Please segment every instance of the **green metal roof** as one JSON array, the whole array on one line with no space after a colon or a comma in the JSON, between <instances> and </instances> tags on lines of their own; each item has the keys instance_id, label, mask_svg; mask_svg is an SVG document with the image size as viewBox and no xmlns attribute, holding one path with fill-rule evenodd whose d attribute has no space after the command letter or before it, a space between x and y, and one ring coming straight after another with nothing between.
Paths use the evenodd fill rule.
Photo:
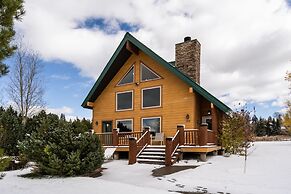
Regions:
<instances>
[{"instance_id":1,"label":"green metal roof","mask_svg":"<svg viewBox=\"0 0 291 194\"><path fill-rule=\"evenodd\" d=\"M119 45L107 64L82 104L82 107L87 108L92 108L87 106L87 102L94 102L103 90L118 71L127 59L130 57L131 53L125 49L125 45L127 41L129 41L147 55L173 73L183 81L193 88L195 91L209 101L213 103L216 107L225 112L232 110L230 108L219 100L190 78L179 70L174 66L170 63L166 61L154 52L139 41L129 33L127 32Z\"/></svg>"}]
</instances>

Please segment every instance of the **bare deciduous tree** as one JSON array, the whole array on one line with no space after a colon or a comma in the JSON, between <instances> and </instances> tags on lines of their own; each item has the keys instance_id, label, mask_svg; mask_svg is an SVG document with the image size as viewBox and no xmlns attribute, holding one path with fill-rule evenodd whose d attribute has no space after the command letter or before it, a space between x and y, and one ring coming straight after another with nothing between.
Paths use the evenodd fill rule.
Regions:
<instances>
[{"instance_id":1,"label":"bare deciduous tree","mask_svg":"<svg viewBox=\"0 0 291 194\"><path fill-rule=\"evenodd\" d=\"M10 75L10 82L8 86L8 92L11 99L17 107L20 113L22 118L22 122L25 123L27 119L27 117L34 114L36 110L44 106L43 97L44 90L43 87L43 83L40 76L42 67L41 66L40 59L39 55L35 52L29 49L21 43L20 43L15 53L15 62Z\"/></svg>"}]
</instances>

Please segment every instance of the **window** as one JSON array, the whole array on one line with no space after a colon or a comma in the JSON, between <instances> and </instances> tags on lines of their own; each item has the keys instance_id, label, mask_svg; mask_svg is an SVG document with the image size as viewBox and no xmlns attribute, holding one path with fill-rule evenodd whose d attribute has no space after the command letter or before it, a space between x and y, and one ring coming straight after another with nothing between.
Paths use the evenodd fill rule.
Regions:
<instances>
[{"instance_id":1,"label":"window","mask_svg":"<svg viewBox=\"0 0 291 194\"><path fill-rule=\"evenodd\" d=\"M141 63L141 81L147 81L151 80L160 79L160 76L159 76L153 71L145 65Z\"/></svg>"},{"instance_id":2,"label":"window","mask_svg":"<svg viewBox=\"0 0 291 194\"><path fill-rule=\"evenodd\" d=\"M142 89L142 108L151 108L160 107L161 105L161 88L159 85L158 87L146 88Z\"/></svg>"},{"instance_id":3,"label":"window","mask_svg":"<svg viewBox=\"0 0 291 194\"><path fill-rule=\"evenodd\" d=\"M123 77L119 82L117 85L118 85L118 86L127 84L135 82L134 81L134 66L132 66L129 70Z\"/></svg>"},{"instance_id":4,"label":"window","mask_svg":"<svg viewBox=\"0 0 291 194\"><path fill-rule=\"evenodd\" d=\"M129 132L133 131L133 119L124 119L122 120L116 120L116 125L118 129L119 127L119 132Z\"/></svg>"},{"instance_id":5,"label":"window","mask_svg":"<svg viewBox=\"0 0 291 194\"><path fill-rule=\"evenodd\" d=\"M161 117L151 117L147 118L142 118L142 128L146 127L146 126L150 127L150 131L152 131L156 133L160 133L161 129Z\"/></svg>"},{"instance_id":6,"label":"window","mask_svg":"<svg viewBox=\"0 0 291 194\"><path fill-rule=\"evenodd\" d=\"M118 111L133 110L133 92L132 90L130 91L120 92L116 93L116 110Z\"/></svg>"}]
</instances>

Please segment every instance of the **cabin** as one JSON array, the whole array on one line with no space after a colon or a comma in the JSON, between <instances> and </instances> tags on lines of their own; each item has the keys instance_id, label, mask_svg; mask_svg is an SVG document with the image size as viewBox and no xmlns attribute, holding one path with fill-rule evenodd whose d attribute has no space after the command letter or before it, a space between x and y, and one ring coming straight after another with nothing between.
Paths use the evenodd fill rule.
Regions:
<instances>
[{"instance_id":1,"label":"cabin","mask_svg":"<svg viewBox=\"0 0 291 194\"><path fill-rule=\"evenodd\" d=\"M200 60L201 46L198 40L185 37L184 41L175 45L175 61L168 62L127 32L82 104L82 107L92 109L93 130L99 137L105 148L114 148L114 157L118 158L119 152L128 152L129 164L137 162L156 163L171 165L182 158L184 152L199 153L201 160L206 160L206 154L211 152L215 154L220 148L218 138L220 130L219 124L230 108L200 86Z\"/></svg>"}]
</instances>

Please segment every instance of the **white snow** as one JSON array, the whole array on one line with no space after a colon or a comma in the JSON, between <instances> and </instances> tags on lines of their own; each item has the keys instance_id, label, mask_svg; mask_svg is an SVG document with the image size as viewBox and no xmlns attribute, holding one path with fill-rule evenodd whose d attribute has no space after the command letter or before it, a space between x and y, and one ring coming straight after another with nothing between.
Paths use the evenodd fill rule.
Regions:
<instances>
[{"instance_id":1,"label":"white snow","mask_svg":"<svg viewBox=\"0 0 291 194\"><path fill-rule=\"evenodd\" d=\"M143 164L127 165L128 160L114 160L107 162L103 165L105 169L101 177L93 178L82 177L70 178L32 179L19 177L16 175L28 173L29 169L8 172L4 179L0 181L0 194L49 194L60 193L64 194L91 193L104 193L108 194L119 193L153 193L168 193L169 190L176 191L191 191L195 192L199 191L206 190L210 193L215 193L219 192L241 194L275 194L286 194L291 193L291 141L283 142L256 142L247 160L247 164L246 173L244 173L244 157L233 155L229 157L217 156L209 157L207 162L199 163L195 160L183 161L174 166L196 165L200 165L199 167L182 171L161 177L152 177L152 170L164 166Z\"/></svg>"},{"instance_id":2,"label":"white snow","mask_svg":"<svg viewBox=\"0 0 291 194\"><path fill-rule=\"evenodd\" d=\"M106 148L104 152L104 157L106 160L114 158L113 157L113 155L116 149L117 148Z\"/></svg>"}]
</instances>

